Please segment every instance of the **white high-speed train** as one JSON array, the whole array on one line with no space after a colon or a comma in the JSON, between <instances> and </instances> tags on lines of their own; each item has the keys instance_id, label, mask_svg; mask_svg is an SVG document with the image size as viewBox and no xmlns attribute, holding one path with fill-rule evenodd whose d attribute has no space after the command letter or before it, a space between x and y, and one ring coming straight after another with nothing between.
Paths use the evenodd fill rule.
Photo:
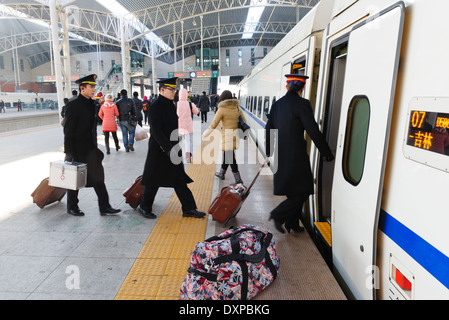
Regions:
<instances>
[{"instance_id":1,"label":"white high-speed train","mask_svg":"<svg viewBox=\"0 0 449 320\"><path fill-rule=\"evenodd\" d=\"M336 157L334 162L324 162L314 145L310 144L310 159L315 181L315 192L305 207L305 222L318 236L328 230L332 234L328 240L332 269L348 293L357 299L449 299L449 211L445 202L449 194L449 41L449 18L449 2L445 0L416 0L412 1L376 0L322 0L239 84L239 97L254 138L259 140L259 147L264 151L263 135L257 134L264 126L272 104L286 93L284 75L291 73L305 74L310 77L303 96L310 100L315 110L315 117Z\"/></svg>"}]
</instances>

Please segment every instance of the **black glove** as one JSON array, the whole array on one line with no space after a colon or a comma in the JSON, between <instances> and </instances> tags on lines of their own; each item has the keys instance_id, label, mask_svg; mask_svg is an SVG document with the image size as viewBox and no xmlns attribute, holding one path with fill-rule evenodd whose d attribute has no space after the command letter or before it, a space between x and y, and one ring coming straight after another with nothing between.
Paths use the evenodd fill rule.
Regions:
<instances>
[{"instance_id":1,"label":"black glove","mask_svg":"<svg viewBox=\"0 0 449 320\"><path fill-rule=\"evenodd\" d=\"M73 158L72 154L68 154L68 152L65 156L65 157L64 161L67 162L73 162Z\"/></svg>"},{"instance_id":2,"label":"black glove","mask_svg":"<svg viewBox=\"0 0 449 320\"><path fill-rule=\"evenodd\" d=\"M330 162L334 160L335 158L333 154L332 153L330 154L325 156L324 158L326 162Z\"/></svg>"}]
</instances>

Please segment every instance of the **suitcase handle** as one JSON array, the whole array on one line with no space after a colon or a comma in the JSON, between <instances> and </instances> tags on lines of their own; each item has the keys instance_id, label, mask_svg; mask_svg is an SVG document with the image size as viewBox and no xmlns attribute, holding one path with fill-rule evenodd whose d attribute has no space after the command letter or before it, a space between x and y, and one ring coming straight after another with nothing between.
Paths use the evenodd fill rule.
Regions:
<instances>
[{"instance_id":1,"label":"suitcase handle","mask_svg":"<svg viewBox=\"0 0 449 320\"><path fill-rule=\"evenodd\" d=\"M269 161L268 158L267 158L264 163L261 167L253 180L247 190L246 194L249 194L250 189L252 188L257 179L265 165L267 165L268 161Z\"/></svg>"}]
</instances>

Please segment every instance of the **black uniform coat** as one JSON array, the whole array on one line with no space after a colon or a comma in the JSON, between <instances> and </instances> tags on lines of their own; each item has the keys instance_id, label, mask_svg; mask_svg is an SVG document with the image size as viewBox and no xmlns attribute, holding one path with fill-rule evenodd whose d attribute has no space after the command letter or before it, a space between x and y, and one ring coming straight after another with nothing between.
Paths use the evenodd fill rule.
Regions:
<instances>
[{"instance_id":1,"label":"black uniform coat","mask_svg":"<svg viewBox=\"0 0 449 320\"><path fill-rule=\"evenodd\" d=\"M80 94L77 98L69 102L66 108L64 131L64 153L72 155L74 161L87 164L87 187L92 187L99 182L104 182L104 169L102 165L104 154L97 147L97 136L96 109L94 100L86 98Z\"/></svg>"},{"instance_id":2,"label":"black uniform coat","mask_svg":"<svg viewBox=\"0 0 449 320\"><path fill-rule=\"evenodd\" d=\"M311 170L309 157L307 151L307 144L304 137L305 130L323 155L332 157L331 151L315 120L310 102L294 92L289 91L286 95L274 103L271 109L266 126L266 149L267 155L271 155L272 151L277 152L277 170L274 174L274 195L294 195L302 193L306 193L313 194L313 178ZM276 140L276 146L270 146L270 129L277 129Z\"/></svg>"},{"instance_id":3,"label":"black uniform coat","mask_svg":"<svg viewBox=\"0 0 449 320\"><path fill-rule=\"evenodd\" d=\"M175 187L176 182L181 183L189 183L194 181L184 172L184 166L182 162L181 149L179 145L177 147L179 137L178 132L178 118L173 101L168 99L161 95L157 99L149 108L148 113L148 117L150 129L150 136L147 156L146 160L141 184L163 187Z\"/></svg>"}]
</instances>

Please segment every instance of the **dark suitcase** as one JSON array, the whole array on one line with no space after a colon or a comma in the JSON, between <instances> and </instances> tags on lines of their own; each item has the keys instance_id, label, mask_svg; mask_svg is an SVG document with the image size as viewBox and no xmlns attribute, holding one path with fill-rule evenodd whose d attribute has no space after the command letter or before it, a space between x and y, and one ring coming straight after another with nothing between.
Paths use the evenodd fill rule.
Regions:
<instances>
[{"instance_id":1,"label":"dark suitcase","mask_svg":"<svg viewBox=\"0 0 449 320\"><path fill-rule=\"evenodd\" d=\"M132 208L137 208L140 203L142 197L144 192L144 185L141 184L142 176L139 176L134 182L123 194L126 200L125 202L129 204Z\"/></svg>"},{"instance_id":2,"label":"dark suitcase","mask_svg":"<svg viewBox=\"0 0 449 320\"><path fill-rule=\"evenodd\" d=\"M213 219L225 225L226 225L229 220L237 215L243 203L248 196L252 187L253 186L261 171L267 162L264 163L248 188L241 184L233 184L229 186L222 188L220 192L216 197L211 204L209 208L208 213L212 215Z\"/></svg>"},{"instance_id":3,"label":"dark suitcase","mask_svg":"<svg viewBox=\"0 0 449 320\"><path fill-rule=\"evenodd\" d=\"M44 178L41 182L31 195L33 198L33 203L36 203L41 209L48 205L57 201L61 201L66 193L66 189L61 188L57 187L49 186L49 178Z\"/></svg>"}]
</instances>

